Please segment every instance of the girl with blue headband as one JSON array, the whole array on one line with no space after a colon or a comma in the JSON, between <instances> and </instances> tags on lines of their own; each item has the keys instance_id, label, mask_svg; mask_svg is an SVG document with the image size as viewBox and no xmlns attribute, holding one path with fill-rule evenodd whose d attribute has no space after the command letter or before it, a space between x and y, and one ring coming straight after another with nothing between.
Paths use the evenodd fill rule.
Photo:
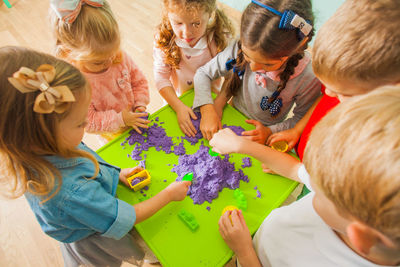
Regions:
<instances>
[{"instance_id":1,"label":"girl with blue headband","mask_svg":"<svg viewBox=\"0 0 400 267\"><path fill-rule=\"evenodd\" d=\"M276 132L291 128L301 119L320 94L321 84L312 71L309 53L305 50L314 33L312 8L311 1L297 0L253 0L245 10L242 16L240 31L240 40L234 42L212 60L197 71L194 79L195 93L193 108L200 109L202 117L200 128L204 137L210 140L214 133L221 129L221 120L224 105L232 98L232 105L249 118L246 122L255 125L255 130L242 132L242 134L254 141L264 144L269 135ZM226 80L221 93L214 101L211 95L211 81L223 76ZM293 117L287 118L288 114L294 105Z\"/></svg>"}]
</instances>

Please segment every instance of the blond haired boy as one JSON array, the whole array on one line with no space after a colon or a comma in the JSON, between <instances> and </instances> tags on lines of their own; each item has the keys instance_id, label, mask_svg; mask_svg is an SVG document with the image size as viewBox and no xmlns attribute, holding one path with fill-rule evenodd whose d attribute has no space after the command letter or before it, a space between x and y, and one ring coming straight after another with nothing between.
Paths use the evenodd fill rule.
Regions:
<instances>
[{"instance_id":1,"label":"blond haired boy","mask_svg":"<svg viewBox=\"0 0 400 267\"><path fill-rule=\"evenodd\" d=\"M400 83L400 2L396 0L347 0L320 29L317 34L313 48L312 61L314 72L326 87L325 93L319 103L315 104L297 124L294 128L271 135L266 143L271 144L282 139L288 141L291 150L299 140L297 147L298 156L302 159L304 150L307 144L308 137L315 124L324 117L327 112L339 103L336 98L342 102L349 97L366 93L379 86Z\"/></svg>"},{"instance_id":2,"label":"blond haired boy","mask_svg":"<svg viewBox=\"0 0 400 267\"><path fill-rule=\"evenodd\" d=\"M291 205L273 210L256 233L252 242L242 214L236 211L224 213L219 222L221 236L237 255L241 266L400 266L400 179L399 175L400 163L400 86L391 86L376 90L360 97L355 97L337 106L315 126L305 153L304 165L288 155L276 151L238 136L228 129L220 130L210 142L216 152L225 154L234 152L247 154L256 157L276 172L305 183L312 193Z\"/></svg>"}]
</instances>

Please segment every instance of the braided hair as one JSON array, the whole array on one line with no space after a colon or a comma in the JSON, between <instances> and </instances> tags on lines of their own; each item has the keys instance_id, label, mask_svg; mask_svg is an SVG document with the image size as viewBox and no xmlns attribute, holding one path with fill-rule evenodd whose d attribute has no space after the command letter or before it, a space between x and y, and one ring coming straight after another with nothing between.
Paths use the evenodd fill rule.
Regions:
<instances>
[{"instance_id":1,"label":"braided hair","mask_svg":"<svg viewBox=\"0 0 400 267\"><path fill-rule=\"evenodd\" d=\"M246 62L241 47L243 45L247 48L253 51L259 51L270 58L280 58L289 56L287 61L285 67L279 75L280 81L276 91L268 100L270 104L278 97L281 91L285 89L287 83L293 74L299 62L304 56L304 51L307 47L309 42L314 34L314 28L306 38L299 41L297 29L293 30L279 28L280 17L268 10L258 5L251 3L245 10L242 15L240 33L239 49L236 59L236 69L240 71L232 72L226 78L223 88L235 97L241 85L240 72L245 70ZM306 20L312 25L314 20L312 9L311 0L257 0L261 3L280 11L291 10Z\"/></svg>"}]
</instances>

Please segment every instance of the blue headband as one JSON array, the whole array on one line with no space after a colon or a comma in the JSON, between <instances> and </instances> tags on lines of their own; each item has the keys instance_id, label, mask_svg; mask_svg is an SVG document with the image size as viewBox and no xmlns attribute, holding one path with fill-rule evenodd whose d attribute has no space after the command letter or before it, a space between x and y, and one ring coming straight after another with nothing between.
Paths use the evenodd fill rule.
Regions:
<instances>
[{"instance_id":1,"label":"blue headband","mask_svg":"<svg viewBox=\"0 0 400 267\"><path fill-rule=\"evenodd\" d=\"M296 29L298 30L300 40L309 35L312 30L312 25L303 18L294 12L290 10L286 10L282 13L273 8L262 3L256 0L252 0L252 4L253 3L264 8L273 13L281 17L280 23L279 24L279 28L282 29L290 29L288 30Z\"/></svg>"}]
</instances>

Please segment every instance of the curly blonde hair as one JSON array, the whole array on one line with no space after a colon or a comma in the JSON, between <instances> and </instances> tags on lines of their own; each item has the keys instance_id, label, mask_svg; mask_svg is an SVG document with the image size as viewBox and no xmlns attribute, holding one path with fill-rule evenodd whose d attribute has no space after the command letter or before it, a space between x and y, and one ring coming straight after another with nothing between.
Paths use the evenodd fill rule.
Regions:
<instances>
[{"instance_id":1,"label":"curly blonde hair","mask_svg":"<svg viewBox=\"0 0 400 267\"><path fill-rule=\"evenodd\" d=\"M178 70L181 59L181 53L179 48L175 42L175 37L172 27L168 18L168 12L172 11L171 7L183 7L187 10L193 9L198 10L202 9L209 14L214 14L212 22L208 26L206 30L206 36L211 36L213 33L213 38L216 44L217 52L224 50L227 47L230 37L234 36L234 28L231 22L222 10L216 7L216 0L162 0L163 8L162 22L158 27L158 31L155 38L156 46L162 50L166 57L165 63ZM209 44L212 40L208 40Z\"/></svg>"},{"instance_id":2,"label":"curly blonde hair","mask_svg":"<svg viewBox=\"0 0 400 267\"><path fill-rule=\"evenodd\" d=\"M70 113L78 102L70 103L66 111L60 114L54 112L49 114L37 113L32 110L36 97L41 92L21 93L7 80L22 67L27 67L35 70L42 64L52 65L56 71L55 77L50 86L66 85L76 97L86 94L90 94L90 87L80 71L68 63L49 55L20 47L2 47L0 51L0 74L0 112L2 116L0 123L0 156L2 164L0 179L3 189L2 193L9 197L19 197L27 191L35 195L42 196L45 202L58 192L62 183L61 175L55 167L42 156L47 155L57 155L65 158L84 157L92 161L95 166L95 173L92 178L96 177L100 167L94 156L87 152L76 149L67 149L62 144L58 127L59 123Z\"/></svg>"}]
</instances>

